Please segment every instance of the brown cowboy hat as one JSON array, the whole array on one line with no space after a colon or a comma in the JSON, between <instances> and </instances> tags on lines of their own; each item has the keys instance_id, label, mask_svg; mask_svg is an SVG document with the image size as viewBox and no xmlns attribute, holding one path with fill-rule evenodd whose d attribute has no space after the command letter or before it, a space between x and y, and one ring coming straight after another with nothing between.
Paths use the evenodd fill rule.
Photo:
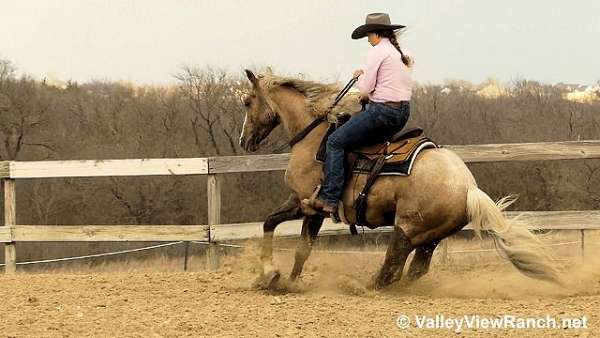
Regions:
<instances>
[{"instance_id":1,"label":"brown cowboy hat","mask_svg":"<svg viewBox=\"0 0 600 338\"><path fill-rule=\"evenodd\" d=\"M355 29L351 35L352 39L360 39L366 36L370 32L382 30L394 30L406 27L402 25L392 25L388 13L373 13L367 15L365 24L360 26Z\"/></svg>"}]
</instances>

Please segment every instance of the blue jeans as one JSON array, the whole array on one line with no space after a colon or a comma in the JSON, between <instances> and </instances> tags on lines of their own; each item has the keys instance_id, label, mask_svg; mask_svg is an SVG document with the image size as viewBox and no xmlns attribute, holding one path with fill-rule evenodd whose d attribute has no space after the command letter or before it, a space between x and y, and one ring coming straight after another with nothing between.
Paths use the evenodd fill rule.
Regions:
<instances>
[{"instance_id":1,"label":"blue jeans","mask_svg":"<svg viewBox=\"0 0 600 338\"><path fill-rule=\"evenodd\" d=\"M410 115L410 103L406 101L398 108L391 107L380 103L372 102L367 105L365 110L354 116L329 136L326 144L325 177L319 197L330 204L336 205L341 198L343 190L345 177L344 166L345 151L349 151L358 147L387 141L396 133L404 127Z\"/></svg>"}]
</instances>

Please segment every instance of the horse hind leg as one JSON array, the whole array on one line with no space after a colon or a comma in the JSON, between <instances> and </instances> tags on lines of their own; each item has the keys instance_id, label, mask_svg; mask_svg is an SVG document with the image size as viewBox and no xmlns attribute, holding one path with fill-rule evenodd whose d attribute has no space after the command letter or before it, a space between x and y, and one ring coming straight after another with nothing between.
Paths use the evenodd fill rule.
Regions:
<instances>
[{"instance_id":1,"label":"horse hind leg","mask_svg":"<svg viewBox=\"0 0 600 338\"><path fill-rule=\"evenodd\" d=\"M387 286L400 279L407 259L414 248L409 239L401 228L396 224L390 244L389 243L383 265L375 276L373 283L373 288L380 289Z\"/></svg>"},{"instance_id":2,"label":"horse hind leg","mask_svg":"<svg viewBox=\"0 0 600 338\"><path fill-rule=\"evenodd\" d=\"M438 226L416 236L412 239L419 242L410 266L408 270L406 278L409 282L417 280L426 274L429 270L433 254L440 241L457 232L467 224L467 223L459 212L452 217L450 216Z\"/></svg>"},{"instance_id":3,"label":"horse hind leg","mask_svg":"<svg viewBox=\"0 0 600 338\"><path fill-rule=\"evenodd\" d=\"M301 239L295 253L295 260L293 268L289 278L290 281L295 281L301 274L303 267L311 252L314 243L324 220L324 217L320 215L305 216L302 228Z\"/></svg>"},{"instance_id":4,"label":"horse hind leg","mask_svg":"<svg viewBox=\"0 0 600 338\"><path fill-rule=\"evenodd\" d=\"M416 248L414 257L413 257L409 268L406 277L408 281L415 281L425 275L429 270L430 265L433 254L439 242L435 241L433 242Z\"/></svg>"}]
</instances>

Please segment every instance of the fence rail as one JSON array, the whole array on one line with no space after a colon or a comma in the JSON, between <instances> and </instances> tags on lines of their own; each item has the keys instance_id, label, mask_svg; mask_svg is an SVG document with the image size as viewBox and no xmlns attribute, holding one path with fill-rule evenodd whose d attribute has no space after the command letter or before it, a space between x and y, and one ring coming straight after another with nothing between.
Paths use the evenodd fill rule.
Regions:
<instances>
[{"instance_id":1,"label":"fence rail","mask_svg":"<svg viewBox=\"0 0 600 338\"><path fill-rule=\"evenodd\" d=\"M219 174L286 170L290 154L272 154L268 155L234 156L199 158L95 160L69 161L10 161L0 162L0 174L4 187L5 226L0 228L0 242L5 242L5 273L16 272L16 251L15 242L24 241L208 241L207 265L214 270L219 266L217 242L222 241L253 238L262 236L262 223L220 224L221 204L221 194ZM16 217L16 196L15 181L21 179L64 178L70 177L145 176L168 176L187 175L207 175L208 225L80 225L76 226L18 225ZM600 140L583 141L443 146L455 152L466 162L483 162L593 159L600 159ZM550 211L524 212L521 218L538 229L580 230L584 236L584 230L600 229L600 211ZM284 222L276 231L275 236L298 236L300 232L300 222ZM349 234L347 225L326 222L320 233L324 235ZM386 232L390 228L379 228L368 232Z\"/></svg>"},{"instance_id":2,"label":"fence rail","mask_svg":"<svg viewBox=\"0 0 600 338\"><path fill-rule=\"evenodd\" d=\"M149 237L153 241L204 241L208 240L208 227L201 225L82 225L70 226L58 225L54 226L42 225L16 225L18 226L6 227L0 233L0 242L11 242L28 241L37 242L60 241L148 241Z\"/></svg>"},{"instance_id":3,"label":"fence rail","mask_svg":"<svg viewBox=\"0 0 600 338\"><path fill-rule=\"evenodd\" d=\"M279 154L211 157L205 158L151 159L90 160L48 161L10 161L0 162L0 178L11 179L85 177L123 176L190 175L201 175L286 170L290 154ZM556 160L567 160L600 158L600 140L591 140L587 141L578 141L527 143L492 144L478 145L451 145L443 147L456 152L466 163L481 162Z\"/></svg>"}]
</instances>

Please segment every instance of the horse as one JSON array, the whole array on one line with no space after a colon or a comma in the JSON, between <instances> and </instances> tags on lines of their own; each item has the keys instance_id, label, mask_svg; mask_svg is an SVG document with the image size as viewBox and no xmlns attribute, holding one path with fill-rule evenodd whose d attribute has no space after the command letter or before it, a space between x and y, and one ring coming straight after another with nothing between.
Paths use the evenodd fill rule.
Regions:
<instances>
[{"instance_id":1,"label":"horse","mask_svg":"<svg viewBox=\"0 0 600 338\"><path fill-rule=\"evenodd\" d=\"M407 281L415 281L427 273L435 249L440 241L470 224L479 236L483 230L492 237L501 256L508 259L520 272L530 277L552 282L561 283L558 273L548 256L544 254L535 236L521 223L511 222L501 212L517 199L510 195L495 202L478 187L474 177L460 157L448 148L423 149L417 156L409 176L380 176L371 188L367 200L366 221L372 226L393 226L393 230L383 263L371 280L369 287L380 289L400 280L409 254L415 252L405 277ZM256 75L251 70L244 70L252 88L243 99L245 116L239 143L246 152L257 152L261 142L281 123L290 139L295 137L317 119L322 119L340 88L335 84L324 84L297 78L274 75L270 72ZM303 211L301 200L310 197L323 176L322 166L314 159L328 126L324 120L292 146L289 163L285 172L285 183L292 191L288 199L264 220L261 254L262 270L255 284L262 288L275 288L280 278L279 270L273 265L273 234L278 224L288 220L303 219L300 241L295 251L294 262L288 281L294 282L300 275L324 220L324 216ZM352 188L364 186L367 175L353 174L346 184L341 201L349 224L356 221L356 214L352 206L359 192ZM333 111L359 111L359 102L355 97L346 96Z\"/></svg>"}]
</instances>

